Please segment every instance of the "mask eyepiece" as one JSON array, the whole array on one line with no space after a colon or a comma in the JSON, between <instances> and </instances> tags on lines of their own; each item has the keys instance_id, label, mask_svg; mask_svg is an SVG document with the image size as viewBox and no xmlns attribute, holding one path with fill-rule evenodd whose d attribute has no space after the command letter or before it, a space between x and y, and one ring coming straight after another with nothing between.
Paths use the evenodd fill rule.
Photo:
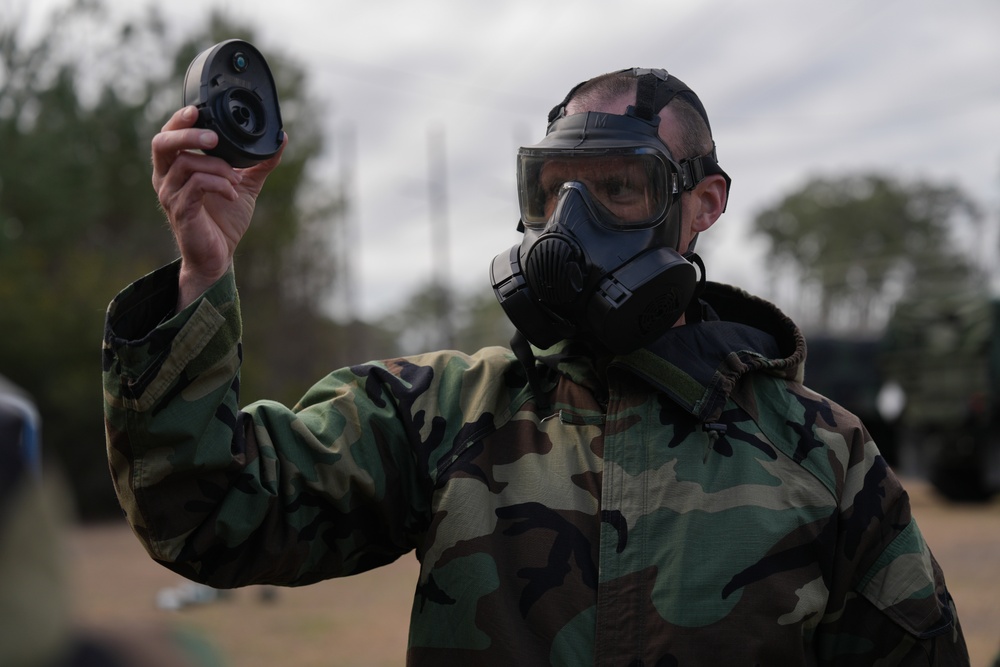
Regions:
<instances>
[{"instance_id":1,"label":"mask eyepiece","mask_svg":"<svg viewBox=\"0 0 1000 667\"><path fill-rule=\"evenodd\" d=\"M625 148L589 150L555 150L521 148L518 158L518 179L521 219L527 226L543 226L551 217L567 184L576 184L586 191L601 224L612 229L630 229L654 226L664 219L678 192L677 169L665 155L649 148Z\"/></svg>"}]
</instances>

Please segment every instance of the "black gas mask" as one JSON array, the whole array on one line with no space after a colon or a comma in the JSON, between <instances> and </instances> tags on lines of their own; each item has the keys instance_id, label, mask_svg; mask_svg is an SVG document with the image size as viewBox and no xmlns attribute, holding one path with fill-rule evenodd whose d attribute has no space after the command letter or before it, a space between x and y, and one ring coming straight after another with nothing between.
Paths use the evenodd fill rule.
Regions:
<instances>
[{"instance_id":1,"label":"black gas mask","mask_svg":"<svg viewBox=\"0 0 1000 667\"><path fill-rule=\"evenodd\" d=\"M517 175L523 242L493 259L490 278L497 298L515 327L531 343L544 349L563 339L578 339L615 353L627 353L655 341L680 319L704 283L704 267L690 248L680 249L681 193L694 188L707 173L724 174L712 153L677 162L658 135L659 110L680 93L705 117L699 100L685 85L662 70L639 70L637 101L624 115L590 112L565 116L565 103L553 109L546 137L537 145L519 149Z\"/></svg>"}]
</instances>

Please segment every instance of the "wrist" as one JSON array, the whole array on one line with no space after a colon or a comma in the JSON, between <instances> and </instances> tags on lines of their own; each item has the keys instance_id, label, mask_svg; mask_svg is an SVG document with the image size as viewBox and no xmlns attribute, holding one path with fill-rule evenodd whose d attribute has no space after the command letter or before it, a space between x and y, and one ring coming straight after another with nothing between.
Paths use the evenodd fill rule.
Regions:
<instances>
[{"instance_id":1,"label":"wrist","mask_svg":"<svg viewBox=\"0 0 1000 667\"><path fill-rule=\"evenodd\" d=\"M178 276L178 298L176 306L176 313L181 311L200 297L230 270L232 263L219 272L209 272L190 270L182 260L182 262Z\"/></svg>"}]
</instances>

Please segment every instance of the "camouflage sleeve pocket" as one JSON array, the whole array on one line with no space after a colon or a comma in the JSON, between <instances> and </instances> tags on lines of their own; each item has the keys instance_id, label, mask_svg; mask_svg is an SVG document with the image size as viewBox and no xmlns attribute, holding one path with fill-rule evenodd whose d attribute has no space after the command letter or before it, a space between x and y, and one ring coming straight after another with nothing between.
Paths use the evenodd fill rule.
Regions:
<instances>
[{"instance_id":1,"label":"camouflage sleeve pocket","mask_svg":"<svg viewBox=\"0 0 1000 667\"><path fill-rule=\"evenodd\" d=\"M860 594L907 632L920 640L940 635L951 630L953 624L950 610L939 598L937 592L936 565L916 523L912 521L889 545L869 570L857 587Z\"/></svg>"}]
</instances>

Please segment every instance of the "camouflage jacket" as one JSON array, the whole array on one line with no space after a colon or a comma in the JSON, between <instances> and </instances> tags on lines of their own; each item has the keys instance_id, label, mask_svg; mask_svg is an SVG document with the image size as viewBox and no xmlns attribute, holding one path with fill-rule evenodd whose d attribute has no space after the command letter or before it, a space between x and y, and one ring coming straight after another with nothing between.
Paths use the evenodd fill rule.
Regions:
<instances>
[{"instance_id":1,"label":"camouflage jacket","mask_svg":"<svg viewBox=\"0 0 1000 667\"><path fill-rule=\"evenodd\" d=\"M488 348L471 355L441 352L363 364L335 371L318 382L292 410L270 401L238 407L241 320L234 277L230 274L184 311L173 315L177 268L172 265L131 285L110 305L103 351L108 451L117 492L129 521L153 558L187 577L221 588L264 582L296 586L375 568L414 549L422 565L412 607L407 664L426 665L963 665L969 658L942 574L912 519L906 494L856 417L800 384L805 344L796 327L771 305L729 287L710 285L705 298L720 319L675 328L650 348L611 360L600 368L566 344L545 352L538 365L548 409L535 400L520 362L505 348Z\"/></svg>"}]
</instances>

